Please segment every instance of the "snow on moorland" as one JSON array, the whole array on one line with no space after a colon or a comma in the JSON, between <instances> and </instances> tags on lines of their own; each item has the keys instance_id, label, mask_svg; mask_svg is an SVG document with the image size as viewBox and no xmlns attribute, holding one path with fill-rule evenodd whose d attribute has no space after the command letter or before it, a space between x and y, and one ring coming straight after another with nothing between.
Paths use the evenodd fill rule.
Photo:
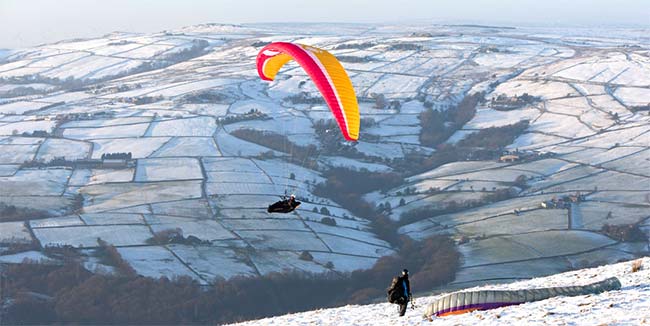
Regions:
<instances>
[{"instance_id":1,"label":"snow on moorland","mask_svg":"<svg viewBox=\"0 0 650 326\"><path fill-rule=\"evenodd\" d=\"M622 285L622 289L598 294L570 297L560 296L540 301L483 311L478 311L445 317L433 317L431 322L423 317L426 306L447 293L422 297L415 292L416 309L409 307L404 317L398 317L396 305L384 303L365 305L355 305L304 312L240 323L235 325L348 325L498 325L559 325L563 324L580 325L641 325L650 321L650 258L642 258L643 269L632 274L632 262L626 262L570 272L507 284L482 286L465 290L511 290L588 284L611 277L617 277ZM417 292L417 284L411 284Z\"/></svg>"},{"instance_id":2,"label":"snow on moorland","mask_svg":"<svg viewBox=\"0 0 650 326\"><path fill-rule=\"evenodd\" d=\"M513 162L498 162L499 152L491 159L453 162L406 177L404 184L362 196L394 219L409 217L397 232L420 240L436 233L452 236L466 256L452 286L478 284L493 279L529 278L648 254L646 243L615 242L600 229L606 224L636 224L649 235L649 117L646 112L650 63L645 30L482 27L478 26L287 24L237 26L209 24L150 34L114 33L93 39L73 40L8 52L0 63L0 203L50 212L48 218L28 220L24 228L13 222L0 231L5 242L26 241L35 236L43 244L93 247L98 236L114 245L142 276L188 275L205 285L217 276L257 275L289 268L322 272L331 261L335 273L369 266L395 249L376 234L369 219L360 218L334 201L314 194L332 166L403 174L403 160L445 152L436 146L421 144L421 112L429 108L449 117L467 94L485 91L476 111L463 126L445 123L456 131L444 146L487 128L529 120L529 127L505 146L521 157ZM292 40L326 48L338 56L353 81L363 119L360 141L350 153L331 151L315 126L333 116L312 81L295 62L286 64L272 84L258 79L254 58L264 42ZM265 139L244 140L232 132L244 128L277 133L302 146L315 145L316 167L291 161ZM146 242L152 233L172 228L214 243L160 247ZM265 207L284 193L295 193L303 203L293 214L268 214ZM542 209L541 203L579 193L586 199L567 208ZM122 166L100 160L105 153L131 153L132 159ZM447 205L456 207L444 214L426 212ZM308 263L297 258L305 250L315 259ZM307 92L307 101L288 97ZM513 197L492 201L492 194ZM415 209L425 209L424 214L406 214ZM20 255L0 259L14 262Z\"/></svg>"}]
</instances>

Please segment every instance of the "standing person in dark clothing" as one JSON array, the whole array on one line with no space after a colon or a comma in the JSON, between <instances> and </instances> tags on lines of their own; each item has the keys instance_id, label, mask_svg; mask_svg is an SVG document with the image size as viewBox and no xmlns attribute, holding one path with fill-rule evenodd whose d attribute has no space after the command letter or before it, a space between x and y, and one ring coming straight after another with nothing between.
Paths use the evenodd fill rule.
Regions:
<instances>
[{"instance_id":1,"label":"standing person in dark clothing","mask_svg":"<svg viewBox=\"0 0 650 326\"><path fill-rule=\"evenodd\" d=\"M390 288L388 290L388 298L389 302L399 304L400 308L399 313L400 316L404 316L411 296L411 292L410 283L408 277L408 270L404 269L401 276L393 278Z\"/></svg>"},{"instance_id":2,"label":"standing person in dark clothing","mask_svg":"<svg viewBox=\"0 0 650 326\"><path fill-rule=\"evenodd\" d=\"M400 316L404 316L405 313L407 308L408 303L410 300L411 296L411 292L410 283L408 277L408 271L409 270L405 269L402 271L402 275L398 278L401 283L402 283L404 297L403 303L400 303Z\"/></svg>"}]
</instances>

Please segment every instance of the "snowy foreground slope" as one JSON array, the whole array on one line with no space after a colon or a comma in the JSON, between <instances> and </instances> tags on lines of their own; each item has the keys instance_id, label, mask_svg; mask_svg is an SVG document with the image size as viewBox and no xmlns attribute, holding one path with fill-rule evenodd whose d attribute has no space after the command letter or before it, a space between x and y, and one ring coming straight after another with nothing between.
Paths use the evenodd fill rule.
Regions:
<instances>
[{"instance_id":1,"label":"snowy foreground slope","mask_svg":"<svg viewBox=\"0 0 650 326\"><path fill-rule=\"evenodd\" d=\"M405 317L398 317L395 305L386 303L358 306L354 305L336 308L311 311L241 323L236 325L641 325L650 323L650 257L641 258L644 268L632 274L632 261L580 270L539 278L507 284L478 287L466 290L507 290L589 284L610 277L617 277L621 282L622 290L606 292L598 295L589 295L573 297L558 297L536 302L484 311L477 311L465 314L440 318L434 317L431 323L422 316L427 305L444 294L416 298L417 309L408 309Z\"/></svg>"}]
</instances>

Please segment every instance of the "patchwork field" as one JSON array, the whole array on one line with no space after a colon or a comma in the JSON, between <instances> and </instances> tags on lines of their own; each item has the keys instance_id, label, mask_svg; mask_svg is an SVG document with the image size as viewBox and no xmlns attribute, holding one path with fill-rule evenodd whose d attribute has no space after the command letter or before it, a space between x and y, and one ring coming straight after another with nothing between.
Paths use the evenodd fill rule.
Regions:
<instances>
[{"instance_id":1,"label":"patchwork field","mask_svg":"<svg viewBox=\"0 0 650 326\"><path fill-rule=\"evenodd\" d=\"M0 216L0 263L10 263L29 258L58 261L44 248L70 246L81 252L88 269L116 272L95 254L99 238L114 246L139 275L155 277L188 276L206 285L218 278L259 275L290 270L343 273L372 266L381 257L396 252L395 246L379 236L370 218L356 216L352 207L323 196L316 186L327 181L327 171L334 168L398 174L404 183L359 195L394 222L397 234L420 240L439 234L453 238L462 254L462 264L452 285L462 287L489 281L511 281L647 255L650 230L650 78L649 41L644 30L618 30L616 38L579 29L510 28L471 26L423 25L406 26L326 25L281 28L279 24L227 25L209 24L150 34L116 33L84 40L71 40L8 52L0 58L0 204L5 216ZM328 49L340 58L355 87L363 120L360 141L343 145L335 130L325 126L333 117L313 82L297 64L289 63L272 83L262 82L256 74L255 55L268 40L292 40ZM493 158L464 157L412 172L407 168L413 161L429 159L495 128L508 128L526 120L527 128L501 144ZM438 144L427 143L421 113L434 109L450 131ZM294 213L280 215L266 213L266 207L288 194L295 194L302 204ZM467 96L477 96L477 102L457 126L453 117ZM620 238L612 229L629 227L638 229L634 239ZM244 137L247 129L267 133L260 137ZM20 245L27 249L19 253L4 250ZM15 91L23 88L32 90L26 94Z\"/></svg>"}]
</instances>

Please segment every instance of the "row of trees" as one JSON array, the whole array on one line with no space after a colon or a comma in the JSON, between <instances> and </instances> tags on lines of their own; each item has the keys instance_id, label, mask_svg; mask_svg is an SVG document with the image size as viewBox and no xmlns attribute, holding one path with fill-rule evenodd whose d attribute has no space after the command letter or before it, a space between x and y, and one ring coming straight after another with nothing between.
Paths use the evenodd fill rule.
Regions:
<instances>
[{"instance_id":1,"label":"row of trees","mask_svg":"<svg viewBox=\"0 0 650 326\"><path fill-rule=\"evenodd\" d=\"M57 156L46 162L42 159L33 159L29 161L25 161L21 164L21 168L37 168L58 167L75 167L75 161L68 160L63 156L59 157Z\"/></svg>"},{"instance_id":2,"label":"row of trees","mask_svg":"<svg viewBox=\"0 0 650 326\"><path fill-rule=\"evenodd\" d=\"M336 57L338 58L337 59L342 62L359 63L363 63L372 61L372 58L369 56L362 56L344 55L340 55Z\"/></svg>"},{"instance_id":3,"label":"row of trees","mask_svg":"<svg viewBox=\"0 0 650 326\"><path fill-rule=\"evenodd\" d=\"M644 242L648 240L645 234L640 228L638 223L634 223L632 224L624 224L620 225L604 224L602 228L601 227L601 232L607 236L618 241L629 242Z\"/></svg>"},{"instance_id":4,"label":"row of trees","mask_svg":"<svg viewBox=\"0 0 650 326\"><path fill-rule=\"evenodd\" d=\"M291 141L288 136L269 131L265 131L248 128L242 128L232 131L231 135L244 140L258 144L277 151L289 154L292 161L297 164L309 167L314 167L317 163L316 161L320 153L335 154L347 157L361 159L372 159L357 151L353 146L341 141L341 137L336 122L332 120L321 120L315 122L314 127L321 144L320 149L313 145L301 146ZM361 124L362 128L368 128L376 123L373 119L362 119ZM271 159L273 153L268 153L263 156Z\"/></svg>"},{"instance_id":5,"label":"row of trees","mask_svg":"<svg viewBox=\"0 0 650 326\"><path fill-rule=\"evenodd\" d=\"M99 246L95 251L96 256L98 257L101 262L107 265L116 267L121 274L132 278L137 276L137 273L134 268L130 265L128 261L123 258L119 252L116 247L98 237L97 241Z\"/></svg>"},{"instance_id":6,"label":"row of trees","mask_svg":"<svg viewBox=\"0 0 650 326\"><path fill-rule=\"evenodd\" d=\"M403 178L400 174L391 172L386 173L378 172L372 172L365 170L355 170L340 167L327 170L323 175L326 179L324 183L317 184L313 191L315 195L332 199L345 208L357 216L367 218L374 233L384 240L395 246L399 246L401 242L399 235L397 233L397 224L384 214L386 211L378 211L374 204L368 203L363 197L364 194L377 190L387 190L397 186L403 183Z\"/></svg>"},{"instance_id":7,"label":"row of trees","mask_svg":"<svg viewBox=\"0 0 650 326\"><path fill-rule=\"evenodd\" d=\"M633 112L646 111L650 111L650 103L643 105L630 106L630 110ZM649 113L650 115L650 112ZM618 118L618 115L617 116Z\"/></svg>"},{"instance_id":8,"label":"row of trees","mask_svg":"<svg viewBox=\"0 0 650 326\"><path fill-rule=\"evenodd\" d=\"M210 104L219 103L226 103L230 102L231 98L230 94L223 93L221 90L210 89L206 90L195 92L182 96L177 102L184 103L206 103Z\"/></svg>"},{"instance_id":9,"label":"row of trees","mask_svg":"<svg viewBox=\"0 0 650 326\"><path fill-rule=\"evenodd\" d=\"M308 166L313 166L316 164L315 159L318 153L318 148L314 145L301 146L294 143L286 136L269 131L263 131L255 129L246 128L242 128L231 131L231 135L244 140L258 144L277 151L289 154L292 161L298 164Z\"/></svg>"},{"instance_id":10,"label":"row of trees","mask_svg":"<svg viewBox=\"0 0 650 326\"><path fill-rule=\"evenodd\" d=\"M314 274L295 272L282 274L274 273L259 277L236 277L229 280L220 279L208 287L202 287L197 282L185 277L170 280L166 278L155 279L130 275L112 276L89 273L77 261L68 259L63 266L57 266L27 263L7 266L3 276L3 297L13 299L2 321L11 324L220 324L339 305L368 303L379 297L383 297L392 276L406 265L412 272L411 280L413 288L429 290L452 280L459 263L459 255L449 238L435 237L422 242L404 239L402 249L395 255L381 258L370 270L359 270L345 275L333 274ZM108 256L120 255L109 246L104 246Z\"/></svg>"},{"instance_id":11,"label":"row of trees","mask_svg":"<svg viewBox=\"0 0 650 326\"><path fill-rule=\"evenodd\" d=\"M183 231L179 228L175 228L171 229L166 229L159 231L153 233L153 237L145 241L149 244L154 245L178 244L182 244L194 246L199 245L209 245L213 242L209 240L203 240L193 235L183 236Z\"/></svg>"},{"instance_id":12,"label":"row of trees","mask_svg":"<svg viewBox=\"0 0 650 326\"><path fill-rule=\"evenodd\" d=\"M528 93L524 93L520 96L516 95L513 97L509 97L504 94L492 98L489 103L490 107L496 110L506 111L513 110L520 108L526 105L530 105L542 101L541 97L529 95Z\"/></svg>"},{"instance_id":13,"label":"row of trees","mask_svg":"<svg viewBox=\"0 0 650 326\"><path fill-rule=\"evenodd\" d=\"M219 122L223 124L227 124L250 120L263 120L270 119L267 114L264 113L255 108L254 108L243 114L233 115L229 115L219 120Z\"/></svg>"},{"instance_id":14,"label":"row of trees","mask_svg":"<svg viewBox=\"0 0 650 326\"><path fill-rule=\"evenodd\" d=\"M447 202L443 202L433 205L419 207L405 212L400 215L400 225L405 225L428 218L457 212L495 202L512 198L516 195L508 188L501 188L490 192L486 192L475 199L469 199L460 201L452 200Z\"/></svg>"},{"instance_id":15,"label":"row of trees","mask_svg":"<svg viewBox=\"0 0 650 326\"><path fill-rule=\"evenodd\" d=\"M317 184L314 190L315 195L332 199L358 216L366 218L373 218L375 214L374 206L364 200L362 196L367 193L376 190L387 190L401 184L404 180L399 174L392 172L378 173L380 172L359 171L341 167L336 167L327 171L322 175L326 178L326 182Z\"/></svg>"},{"instance_id":16,"label":"row of trees","mask_svg":"<svg viewBox=\"0 0 650 326\"><path fill-rule=\"evenodd\" d=\"M108 75L104 77L90 80L86 79L77 79L71 76L65 78L53 77L49 77L37 74L22 76L0 77L0 84L20 84L41 83L58 86L60 88L70 90L86 90L87 85L99 83L125 76L162 68L169 66L176 63L194 58L204 54L210 43L201 39L193 39L192 46L177 52L167 53L160 56L151 61L144 61L138 66L134 68L115 75Z\"/></svg>"},{"instance_id":17,"label":"row of trees","mask_svg":"<svg viewBox=\"0 0 650 326\"><path fill-rule=\"evenodd\" d=\"M142 96L126 97L122 97L117 99L119 102L135 104L136 105L141 105L154 103L162 101L165 98L161 95L157 95L159 96Z\"/></svg>"},{"instance_id":18,"label":"row of trees","mask_svg":"<svg viewBox=\"0 0 650 326\"><path fill-rule=\"evenodd\" d=\"M469 135L462 140L458 142L457 146L462 147L467 147L482 148L501 151L506 146L513 143L516 138L520 135L529 127L529 120L523 120L514 124L498 127L486 128Z\"/></svg>"},{"instance_id":19,"label":"row of trees","mask_svg":"<svg viewBox=\"0 0 650 326\"><path fill-rule=\"evenodd\" d=\"M45 130L34 130L30 132L26 131L22 132L20 135L24 137L36 137L43 138L52 137L54 136L47 131ZM12 135L18 135L19 133L18 130L12 130Z\"/></svg>"},{"instance_id":20,"label":"row of trees","mask_svg":"<svg viewBox=\"0 0 650 326\"><path fill-rule=\"evenodd\" d=\"M322 148L322 152L326 153L329 155L338 155L351 158L362 159L372 159L359 151L345 142L341 141L342 138L339 131L339 128L335 120L329 119L320 119L315 121L313 126ZM365 130L374 126L377 124L375 120L371 118L361 118L360 123L360 130ZM373 141L372 135L364 134L363 136L365 141Z\"/></svg>"},{"instance_id":21,"label":"row of trees","mask_svg":"<svg viewBox=\"0 0 650 326\"><path fill-rule=\"evenodd\" d=\"M53 217L57 216L46 210L37 209L28 207L12 205L0 201L0 222L15 221L23 221ZM70 202L64 213L58 213L61 214L70 214L79 211L83 206L84 199L82 194L76 194L70 198Z\"/></svg>"},{"instance_id":22,"label":"row of trees","mask_svg":"<svg viewBox=\"0 0 650 326\"><path fill-rule=\"evenodd\" d=\"M369 95L371 99L374 99L375 104L375 108L379 109L394 110L400 110L401 108L401 102L398 100L393 100L389 101L384 94L379 94L373 93Z\"/></svg>"},{"instance_id":23,"label":"row of trees","mask_svg":"<svg viewBox=\"0 0 650 326\"><path fill-rule=\"evenodd\" d=\"M428 108L420 113L419 118L421 122L420 143L425 146L435 147L443 142L451 136L454 132L462 127L466 123L472 119L476 112L476 107L484 96L484 92L478 92L464 97L459 104L443 112Z\"/></svg>"},{"instance_id":24,"label":"row of trees","mask_svg":"<svg viewBox=\"0 0 650 326\"><path fill-rule=\"evenodd\" d=\"M110 159L116 159L131 160L132 158L132 152L117 152L113 153L105 153L101 155L101 159L103 160Z\"/></svg>"},{"instance_id":25,"label":"row of trees","mask_svg":"<svg viewBox=\"0 0 650 326\"><path fill-rule=\"evenodd\" d=\"M31 86L18 86L6 91L0 91L0 98L8 98L24 96L31 95L44 94L52 91L56 88L52 87L48 88L35 88Z\"/></svg>"},{"instance_id":26,"label":"row of trees","mask_svg":"<svg viewBox=\"0 0 650 326\"><path fill-rule=\"evenodd\" d=\"M292 103L293 104L309 104L311 105L320 104L324 105L325 103L324 99L320 96L316 97L312 97L308 92L303 91L295 95L292 95L284 98L284 100ZM302 87L303 83L301 81L300 87Z\"/></svg>"},{"instance_id":27,"label":"row of trees","mask_svg":"<svg viewBox=\"0 0 650 326\"><path fill-rule=\"evenodd\" d=\"M334 47L335 50L350 49L358 49L360 50L370 48L378 44L371 42L363 42L361 43L346 43L340 44Z\"/></svg>"},{"instance_id":28,"label":"row of trees","mask_svg":"<svg viewBox=\"0 0 650 326\"><path fill-rule=\"evenodd\" d=\"M25 207L19 207L14 205L10 205L0 202L0 222L13 221L22 221L30 219L37 219L51 217L51 215L46 211Z\"/></svg>"},{"instance_id":29,"label":"row of trees","mask_svg":"<svg viewBox=\"0 0 650 326\"><path fill-rule=\"evenodd\" d=\"M423 49L423 46L418 44L410 43L395 43L397 44L393 44L388 47L387 51L419 51Z\"/></svg>"},{"instance_id":30,"label":"row of trees","mask_svg":"<svg viewBox=\"0 0 650 326\"><path fill-rule=\"evenodd\" d=\"M510 144L520 135L525 131L528 126L528 121L521 121L511 125L483 129L475 133L469 135L464 139L455 144L441 144L436 147L437 151L430 155L426 156L415 153L407 153L404 158L391 161L390 164L394 169L402 171L407 175L417 174L451 162L470 160L492 160L498 158L501 154L503 149Z\"/></svg>"}]
</instances>

